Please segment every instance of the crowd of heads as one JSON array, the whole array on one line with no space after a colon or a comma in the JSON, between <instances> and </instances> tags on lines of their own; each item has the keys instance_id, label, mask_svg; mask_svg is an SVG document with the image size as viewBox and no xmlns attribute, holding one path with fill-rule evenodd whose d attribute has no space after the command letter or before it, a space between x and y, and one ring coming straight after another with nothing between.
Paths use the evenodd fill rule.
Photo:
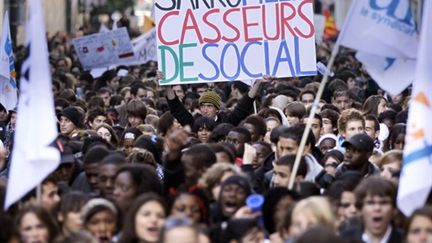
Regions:
<instances>
[{"instance_id":1,"label":"crowd of heads","mask_svg":"<svg viewBox=\"0 0 432 243\"><path fill-rule=\"evenodd\" d=\"M319 102L314 102L322 76L281 78L259 80L250 87L240 81L166 86L159 86L160 74L154 61L138 66L120 66L95 77L82 68L70 42L72 36L59 33L49 39L50 60L55 108L59 135L55 143L61 155L60 166L41 183L39 197L36 188L7 210L0 212L0 242L210 242L302 242L432 242L432 208L426 206L405 217L396 206L396 194L401 172L410 88L395 97L380 89L355 58L353 51L343 48L335 60L334 75L330 79ZM0 105L0 203L4 202L16 128L17 110L8 110ZM317 44L317 58L325 63L329 60L332 42ZM246 202L250 195L261 194L265 200L259 210L250 208ZM312 123L303 152L299 150L306 122ZM25 48L18 48L16 52L17 71L23 61ZM309 118L309 113L315 104L317 112ZM302 155L297 168L295 162L298 152ZM288 189L291 180L294 186Z\"/></svg>"}]
</instances>

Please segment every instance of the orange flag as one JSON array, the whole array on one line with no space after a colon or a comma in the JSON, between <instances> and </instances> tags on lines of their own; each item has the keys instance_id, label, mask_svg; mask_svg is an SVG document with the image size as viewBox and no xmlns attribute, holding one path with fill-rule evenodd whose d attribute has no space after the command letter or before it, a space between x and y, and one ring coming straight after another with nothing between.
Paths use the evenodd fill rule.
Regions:
<instances>
[{"instance_id":1,"label":"orange flag","mask_svg":"<svg viewBox=\"0 0 432 243\"><path fill-rule=\"evenodd\" d=\"M339 30L338 30L335 22L333 17L328 9L325 9L323 15L324 13L325 19L325 25L324 29L323 38L325 40L336 38L339 32Z\"/></svg>"}]
</instances>

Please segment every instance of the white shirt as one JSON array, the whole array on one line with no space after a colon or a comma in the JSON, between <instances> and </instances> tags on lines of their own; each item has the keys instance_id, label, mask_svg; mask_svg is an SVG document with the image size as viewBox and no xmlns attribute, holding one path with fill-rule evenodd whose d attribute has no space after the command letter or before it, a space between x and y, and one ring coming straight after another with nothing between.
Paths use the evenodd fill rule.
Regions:
<instances>
[{"instance_id":1,"label":"white shirt","mask_svg":"<svg viewBox=\"0 0 432 243\"><path fill-rule=\"evenodd\" d=\"M390 225L387 229L386 233L385 233L380 242L381 243L390 243L388 242L392 231L392 227ZM369 238L369 237L366 233L365 231L362 235L362 240L367 243L372 243L372 242Z\"/></svg>"}]
</instances>

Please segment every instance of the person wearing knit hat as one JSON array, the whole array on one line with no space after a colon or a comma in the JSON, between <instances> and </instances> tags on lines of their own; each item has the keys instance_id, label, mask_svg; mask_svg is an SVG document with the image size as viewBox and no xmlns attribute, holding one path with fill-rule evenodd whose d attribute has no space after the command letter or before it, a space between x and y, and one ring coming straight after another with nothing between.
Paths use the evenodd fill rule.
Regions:
<instances>
[{"instance_id":1,"label":"person wearing knit hat","mask_svg":"<svg viewBox=\"0 0 432 243\"><path fill-rule=\"evenodd\" d=\"M81 210L81 219L83 223L84 228L92 234L92 236L98 240L98 242L112 242L113 237L117 230L118 211L113 203L105 199L99 198L95 198L87 202Z\"/></svg>"},{"instance_id":2,"label":"person wearing knit hat","mask_svg":"<svg viewBox=\"0 0 432 243\"><path fill-rule=\"evenodd\" d=\"M199 100L200 108L200 112L202 116L207 117L213 120L218 124L223 123L229 123L236 126L245 118L250 115L253 108L254 100L260 89L262 83L271 81L273 77L267 76L260 79L256 80L247 93L239 99L233 111L227 113L221 110L222 102L222 98L214 91L207 91L202 94ZM171 86L166 88L166 96L169 108L171 113L183 127L184 126L188 125L193 128L194 120L194 116L187 110L182 102L176 95ZM163 78L162 72L158 76L159 80Z\"/></svg>"},{"instance_id":3,"label":"person wearing knit hat","mask_svg":"<svg viewBox=\"0 0 432 243\"><path fill-rule=\"evenodd\" d=\"M70 136L76 132L76 130L85 128L83 121L83 116L77 108L73 107L69 107L65 109L60 113L60 128L61 134L65 135Z\"/></svg>"},{"instance_id":4,"label":"person wearing knit hat","mask_svg":"<svg viewBox=\"0 0 432 243\"><path fill-rule=\"evenodd\" d=\"M207 117L213 120L216 120L221 104L221 98L216 92L212 91L205 91L201 96L199 99L199 108L202 116Z\"/></svg>"}]
</instances>

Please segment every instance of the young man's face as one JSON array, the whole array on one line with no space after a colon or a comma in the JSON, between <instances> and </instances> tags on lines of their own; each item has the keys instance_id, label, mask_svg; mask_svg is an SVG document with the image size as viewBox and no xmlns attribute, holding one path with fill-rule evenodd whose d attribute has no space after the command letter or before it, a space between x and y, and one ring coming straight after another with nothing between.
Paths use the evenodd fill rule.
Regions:
<instances>
[{"instance_id":1,"label":"young man's face","mask_svg":"<svg viewBox=\"0 0 432 243\"><path fill-rule=\"evenodd\" d=\"M58 194L58 188L56 184L52 182L48 182L44 184L42 184L42 197L41 195L42 201L42 205L45 209L50 210L60 201L60 198Z\"/></svg>"},{"instance_id":2,"label":"young man's face","mask_svg":"<svg viewBox=\"0 0 432 243\"><path fill-rule=\"evenodd\" d=\"M278 165L274 164L274 169L273 186L276 187L288 187L289 181L291 174L291 170L289 166L287 165Z\"/></svg>"},{"instance_id":3,"label":"young man's face","mask_svg":"<svg viewBox=\"0 0 432 243\"><path fill-rule=\"evenodd\" d=\"M114 184L116 172L117 172L118 166L114 164L104 164L100 166L99 167L98 182L98 186L100 190L102 196L106 198L107 199L113 199Z\"/></svg>"},{"instance_id":4,"label":"young man's face","mask_svg":"<svg viewBox=\"0 0 432 243\"><path fill-rule=\"evenodd\" d=\"M72 123L73 122L66 117L62 116L61 115L60 122L60 128L61 134L68 135L75 129L76 129L76 126Z\"/></svg>"},{"instance_id":5,"label":"young man's face","mask_svg":"<svg viewBox=\"0 0 432 243\"><path fill-rule=\"evenodd\" d=\"M301 96L301 102L306 106L304 107L309 107L313 104L314 100L314 95L309 93L306 93Z\"/></svg>"},{"instance_id":6,"label":"young man's face","mask_svg":"<svg viewBox=\"0 0 432 243\"><path fill-rule=\"evenodd\" d=\"M321 120L317 118L313 118L312 121L311 130L315 138L315 141L318 141L320 137L321 125ZM307 123L308 119L309 118L305 118L304 121L305 125Z\"/></svg>"},{"instance_id":7,"label":"young man's face","mask_svg":"<svg viewBox=\"0 0 432 243\"><path fill-rule=\"evenodd\" d=\"M217 109L213 104L209 103L201 103L200 107L200 111L202 116L207 117L213 120L214 119L216 118L218 110Z\"/></svg>"},{"instance_id":8,"label":"young man's face","mask_svg":"<svg viewBox=\"0 0 432 243\"><path fill-rule=\"evenodd\" d=\"M382 237L385 233L391 222L393 215L394 211L394 207L390 196L375 196L369 195L364 198L362 207L361 211L363 220L365 227L365 232L376 237Z\"/></svg>"},{"instance_id":9,"label":"young man's face","mask_svg":"<svg viewBox=\"0 0 432 243\"><path fill-rule=\"evenodd\" d=\"M352 102L351 98L347 96L338 96L340 97L332 98L332 104L336 106L339 110L341 112L347 109L351 108Z\"/></svg>"},{"instance_id":10,"label":"young man's face","mask_svg":"<svg viewBox=\"0 0 432 243\"><path fill-rule=\"evenodd\" d=\"M365 130L366 134L374 140L378 138L379 133L380 132L375 130L375 125L374 121L370 120L366 120L365 123Z\"/></svg>"},{"instance_id":11,"label":"young man's face","mask_svg":"<svg viewBox=\"0 0 432 243\"><path fill-rule=\"evenodd\" d=\"M350 139L351 137L357 134L365 132L364 131L364 126L362 121L358 120L351 120L347 122L345 131L341 131L340 133L344 136L346 140Z\"/></svg>"},{"instance_id":12,"label":"young man's face","mask_svg":"<svg viewBox=\"0 0 432 243\"><path fill-rule=\"evenodd\" d=\"M327 118L322 118L322 124L321 135L328 134L333 134L334 132L334 128L331 120Z\"/></svg>"},{"instance_id":13,"label":"young man's face","mask_svg":"<svg viewBox=\"0 0 432 243\"><path fill-rule=\"evenodd\" d=\"M280 137L278 142L277 143L277 149L276 151L279 159L280 157L287 155L294 155L296 154L298 149L298 145L296 141L290 138L286 138Z\"/></svg>"},{"instance_id":14,"label":"young man's face","mask_svg":"<svg viewBox=\"0 0 432 243\"><path fill-rule=\"evenodd\" d=\"M92 129L96 129L96 127L97 127L103 123L106 122L107 118L106 116L100 115L96 117L95 117L91 124Z\"/></svg>"},{"instance_id":15,"label":"young man's face","mask_svg":"<svg viewBox=\"0 0 432 243\"><path fill-rule=\"evenodd\" d=\"M234 131L230 131L227 136L226 138L226 142L233 144L236 150L236 156L238 157L242 157L244 152L244 144L246 141L246 136L241 133Z\"/></svg>"},{"instance_id":16,"label":"young man's face","mask_svg":"<svg viewBox=\"0 0 432 243\"><path fill-rule=\"evenodd\" d=\"M101 97L104 102L105 107L109 107L110 97L111 99L111 94L109 92L103 93L98 96Z\"/></svg>"},{"instance_id":17,"label":"young man's face","mask_svg":"<svg viewBox=\"0 0 432 243\"><path fill-rule=\"evenodd\" d=\"M347 145L344 157L344 162L346 166L350 169L355 169L353 170L360 169L366 162L367 164L368 160L370 153L356 149L351 145Z\"/></svg>"}]
</instances>

